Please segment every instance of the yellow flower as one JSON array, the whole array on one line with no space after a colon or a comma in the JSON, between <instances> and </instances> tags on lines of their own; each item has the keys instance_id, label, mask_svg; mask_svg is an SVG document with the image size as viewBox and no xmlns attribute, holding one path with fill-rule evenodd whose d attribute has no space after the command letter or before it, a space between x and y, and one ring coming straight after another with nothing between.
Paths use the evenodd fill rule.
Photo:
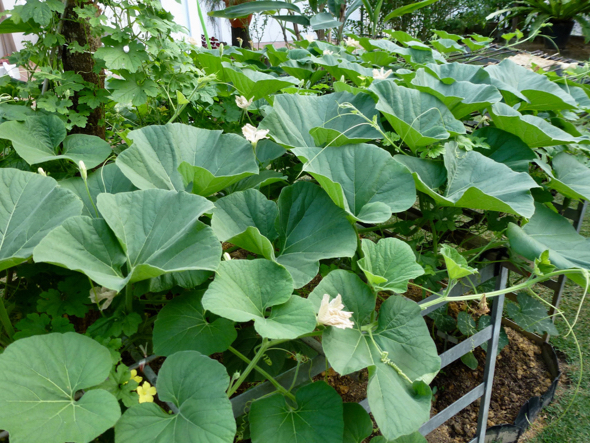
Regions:
<instances>
[{"instance_id":1,"label":"yellow flower","mask_svg":"<svg viewBox=\"0 0 590 443\"><path fill-rule=\"evenodd\" d=\"M138 385L137 392L139 396L139 403L149 402L153 402L154 398L154 396L157 392L156 388L151 386L149 382L144 382L143 385L139 386Z\"/></svg>"},{"instance_id":2,"label":"yellow flower","mask_svg":"<svg viewBox=\"0 0 590 443\"><path fill-rule=\"evenodd\" d=\"M131 373L131 379L137 382L138 384L142 382L142 377L137 375L137 371L134 369L130 371Z\"/></svg>"}]
</instances>

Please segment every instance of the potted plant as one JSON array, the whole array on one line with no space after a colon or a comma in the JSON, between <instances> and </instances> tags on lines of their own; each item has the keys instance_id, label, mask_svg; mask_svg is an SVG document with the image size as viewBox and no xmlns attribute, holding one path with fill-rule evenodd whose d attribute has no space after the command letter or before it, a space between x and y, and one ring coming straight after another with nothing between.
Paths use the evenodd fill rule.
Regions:
<instances>
[{"instance_id":1,"label":"potted plant","mask_svg":"<svg viewBox=\"0 0 590 443\"><path fill-rule=\"evenodd\" d=\"M575 22L579 23L586 40L586 42L590 41L590 22L583 16L590 13L590 3L586 0L519 0L514 3L512 7L498 12L487 17L494 16L506 12L510 12L506 18L511 18L517 15L521 16L526 14L526 18L525 23L533 23L532 30L537 31L544 23L548 22L552 26L543 34L547 37L546 42L546 48L554 48L565 49Z\"/></svg>"}]
</instances>

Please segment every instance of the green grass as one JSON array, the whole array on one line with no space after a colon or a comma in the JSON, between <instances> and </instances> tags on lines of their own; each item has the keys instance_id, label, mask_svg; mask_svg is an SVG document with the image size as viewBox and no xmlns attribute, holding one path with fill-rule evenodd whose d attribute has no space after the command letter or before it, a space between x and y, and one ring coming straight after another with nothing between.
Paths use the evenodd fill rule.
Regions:
<instances>
[{"instance_id":1,"label":"green grass","mask_svg":"<svg viewBox=\"0 0 590 443\"><path fill-rule=\"evenodd\" d=\"M575 342L571 335L566 338L563 337L567 332L565 324L562 320L557 320L556 324L560 332L560 336L550 338L551 342L555 348L565 354L569 366L565 372L569 383L565 390L561 391L552 404L546 409L547 415L544 428L533 437L526 441L530 443L590 443L590 310L589 301L586 300L574 330L583 354L584 361L582 375L582 381L579 392L565 415L560 419L566 409L571 402L580 374L580 360ZM582 289L575 285L567 284L565 289L560 307L564 312L569 321L573 321L583 293ZM590 237L590 213L587 212L581 232L585 237Z\"/></svg>"}]
</instances>

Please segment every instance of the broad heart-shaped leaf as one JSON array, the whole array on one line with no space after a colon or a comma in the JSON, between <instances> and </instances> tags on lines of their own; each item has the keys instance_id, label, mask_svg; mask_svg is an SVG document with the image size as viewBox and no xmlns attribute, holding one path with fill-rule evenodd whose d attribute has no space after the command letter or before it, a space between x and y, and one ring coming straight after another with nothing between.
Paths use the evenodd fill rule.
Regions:
<instances>
[{"instance_id":1,"label":"broad heart-shaped leaf","mask_svg":"<svg viewBox=\"0 0 590 443\"><path fill-rule=\"evenodd\" d=\"M368 223L381 223L390 219L392 213L404 211L414 204L416 197L416 191L412 175L409 170L398 162L386 151L374 145L366 144L331 146L324 148L297 148L292 150L304 164L303 169L311 174L328 194L334 203L357 220Z\"/></svg>"},{"instance_id":2,"label":"broad heart-shaped leaf","mask_svg":"<svg viewBox=\"0 0 590 443\"><path fill-rule=\"evenodd\" d=\"M34 256L36 261L51 263L84 273L101 285L119 291L127 284L160 276L167 273L202 270L215 270L221 255L221 246L211 229L197 219L214 205L202 197L180 192L151 189L112 195L104 193L98 196L97 206L104 220L85 217L74 217L50 233L35 250ZM126 261L128 266L127 275L123 275L121 268Z\"/></svg>"},{"instance_id":3,"label":"broad heart-shaped leaf","mask_svg":"<svg viewBox=\"0 0 590 443\"><path fill-rule=\"evenodd\" d=\"M590 168L578 161L573 155L563 152L553 157L552 164L554 171L554 175L549 185L551 188L555 189L563 195L570 198L579 199L590 200Z\"/></svg>"},{"instance_id":4,"label":"broad heart-shaped leaf","mask_svg":"<svg viewBox=\"0 0 590 443\"><path fill-rule=\"evenodd\" d=\"M174 403L179 409L179 414L167 414L156 403L142 403L128 409L115 426L115 443L157 443L161 442L174 443L200 442L219 443L232 443L235 435L236 427L230 402L225 393L229 383L229 378L223 365L195 351L183 351L174 354L166 359L159 372L156 385L159 399Z\"/></svg>"},{"instance_id":5,"label":"broad heart-shaped leaf","mask_svg":"<svg viewBox=\"0 0 590 443\"><path fill-rule=\"evenodd\" d=\"M85 443L93 440L115 424L121 415L119 404L113 395L102 389L88 390L79 400L75 400L77 392L100 384L108 377L112 365L109 350L88 337L70 332L64 334L54 333L21 339L7 347L0 357L0 427L10 433L10 441L16 443L62 443L66 442Z\"/></svg>"},{"instance_id":6,"label":"broad heart-shaped leaf","mask_svg":"<svg viewBox=\"0 0 590 443\"><path fill-rule=\"evenodd\" d=\"M456 280L478 272L477 269L468 266L468 263L464 257L454 248L444 244L441 248L440 252L444 259L448 275L450 279Z\"/></svg>"},{"instance_id":7,"label":"broad heart-shaped leaf","mask_svg":"<svg viewBox=\"0 0 590 443\"><path fill-rule=\"evenodd\" d=\"M549 250L550 261L559 269L579 268L590 269L590 239L581 236L573 227L568 220L537 202L535 208L535 213L528 223L522 228L512 223L508 227L507 234L512 250L530 260L536 260L544 251ZM580 276L567 276L579 285L585 285L585 280Z\"/></svg>"},{"instance_id":8,"label":"broad heart-shaped leaf","mask_svg":"<svg viewBox=\"0 0 590 443\"><path fill-rule=\"evenodd\" d=\"M96 136L77 134L66 136L66 128L64 122L58 117L54 115L37 115L26 117L25 122L11 121L0 124L0 137L11 141L16 152L29 164L36 164L59 159L67 159L77 164L83 160L87 168L93 168L105 160L112 152L108 143Z\"/></svg>"},{"instance_id":9,"label":"broad heart-shaped leaf","mask_svg":"<svg viewBox=\"0 0 590 443\"><path fill-rule=\"evenodd\" d=\"M70 178L59 182L59 186L68 189L78 196L84 204L82 215L93 217L98 217L93 205L96 205L96 200L99 194L104 193L114 194L122 192L128 192L137 189L120 170L115 163L111 163L89 174L87 180L88 190L86 188L84 181L81 177ZM89 190L90 196L87 194Z\"/></svg>"},{"instance_id":10,"label":"broad heart-shaped leaf","mask_svg":"<svg viewBox=\"0 0 590 443\"><path fill-rule=\"evenodd\" d=\"M508 300L505 310L508 316L518 325L526 331L536 333L542 334L546 332L552 335L558 335L558 331L548 315L547 310L543 303L525 293L518 293L517 298L518 304Z\"/></svg>"},{"instance_id":11,"label":"broad heart-shaped leaf","mask_svg":"<svg viewBox=\"0 0 590 443\"><path fill-rule=\"evenodd\" d=\"M338 146L353 143L359 143L382 138L381 134L369 125L363 117L352 114L350 109L341 108L339 104L350 103L363 114L366 118L371 119L378 114L374 101L368 94L360 94L354 95L347 92L340 92L317 97L294 94L283 94L275 97L273 109L260 123L259 128L271 130L269 134L278 144L291 147L321 146L327 144Z\"/></svg>"},{"instance_id":12,"label":"broad heart-shaped leaf","mask_svg":"<svg viewBox=\"0 0 590 443\"><path fill-rule=\"evenodd\" d=\"M478 152L472 151L466 152L458 148L455 142L451 142L446 145L444 161L446 167L448 183L444 196L437 193L434 188L441 186L443 182L438 181L444 176L444 168L441 163L428 160L405 156L394 157L413 171L417 189L431 196L437 204L444 206L452 206L505 212L530 217L534 212L533 199L529 190L538 186L534 180L526 173L517 173L505 165L486 157Z\"/></svg>"},{"instance_id":13,"label":"broad heart-shaped leaf","mask_svg":"<svg viewBox=\"0 0 590 443\"><path fill-rule=\"evenodd\" d=\"M486 143L490 146L488 149L476 148L475 150L497 162L502 163L506 165L515 171L520 172L528 172L529 168L529 163L537 158L533 150L531 149L518 137L500 129L491 126L487 126L474 132L473 135L477 137L483 137Z\"/></svg>"},{"instance_id":14,"label":"broad heart-shaped leaf","mask_svg":"<svg viewBox=\"0 0 590 443\"><path fill-rule=\"evenodd\" d=\"M375 243L372 240L362 239L362 248L364 256L358 263L359 266L363 271L369 283L378 291L392 291L398 293L403 293L407 291L407 285L410 280L423 274L424 270L417 262L414 254L410 246L406 243L398 239L390 238L384 238Z\"/></svg>"},{"instance_id":15,"label":"broad heart-shaped leaf","mask_svg":"<svg viewBox=\"0 0 590 443\"><path fill-rule=\"evenodd\" d=\"M359 403L344 403L343 407L344 419L344 436L343 443L361 443L373 433L373 426L372 421L369 415Z\"/></svg>"},{"instance_id":16,"label":"broad heart-shaped leaf","mask_svg":"<svg viewBox=\"0 0 590 443\"><path fill-rule=\"evenodd\" d=\"M194 350L206 355L225 351L237 337L237 333L231 321L223 318L219 318L211 322L207 320L201 301L204 291L191 291L172 300L160 311L154 325L153 335L154 353L161 355L168 356L176 352L188 350Z\"/></svg>"},{"instance_id":17,"label":"broad heart-shaped leaf","mask_svg":"<svg viewBox=\"0 0 590 443\"><path fill-rule=\"evenodd\" d=\"M33 250L46 235L53 229L59 226L68 218L79 215L82 210L82 203L72 192L58 187L54 179L37 174L3 167L0 171L0 271L16 265L26 260L33 254Z\"/></svg>"},{"instance_id":18,"label":"broad heart-shaped leaf","mask_svg":"<svg viewBox=\"0 0 590 443\"><path fill-rule=\"evenodd\" d=\"M272 261L264 259L254 260L234 260L222 262L217 270L215 280L210 285L203 298L202 302L204 309L234 321L243 322L254 320L254 327L261 336L274 339L293 339L303 334L313 331L316 324L316 319L312 306L307 300L292 294L293 290L293 280L287 270L280 265ZM273 307L268 318L266 314L267 309Z\"/></svg>"},{"instance_id":19,"label":"broad heart-shaped leaf","mask_svg":"<svg viewBox=\"0 0 590 443\"><path fill-rule=\"evenodd\" d=\"M451 84L446 84L429 73L423 68L419 68L411 83L416 89L430 94L436 97L445 104L457 119L463 118L475 111L478 111L502 100L502 96L496 87L488 85L484 85L463 81L456 81Z\"/></svg>"},{"instance_id":20,"label":"broad heart-shaped leaf","mask_svg":"<svg viewBox=\"0 0 590 443\"><path fill-rule=\"evenodd\" d=\"M324 333L322 343L327 356L336 371L345 374L369 366L369 382L368 391L369 405L382 433L390 440L417 430L429 418L431 393L426 383L430 383L440 368L440 359L418 305L414 302L399 296L391 296L381 305L377 328L372 332L374 343L366 331L361 331L362 323L356 323L353 329L342 330L331 327ZM355 295L349 293L342 298L348 311L353 309L351 299L356 299L361 318L372 312L371 303L374 307L374 298L365 300L362 294ZM382 358L381 352L386 352L389 360L414 383L409 382ZM331 288L325 285L314 297L315 299L323 289L333 297L335 290L343 290L343 286Z\"/></svg>"},{"instance_id":21,"label":"broad heart-shaped leaf","mask_svg":"<svg viewBox=\"0 0 590 443\"><path fill-rule=\"evenodd\" d=\"M366 81L365 78L371 78L373 74L372 69L364 67L360 64L347 61L346 59L336 65L327 64L323 66L337 81L343 76L352 82L357 86L361 86Z\"/></svg>"},{"instance_id":22,"label":"broad heart-shaped leaf","mask_svg":"<svg viewBox=\"0 0 590 443\"><path fill-rule=\"evenodd\" d=\"M573 143L590 143L590 138L586 137L576 137L552 125L542 118L530 115L523 115L518 111L503 103L496 103L491 107L490 114L496 127L517 136L531 148Z\"/></svg>"},{"instance_id":23,"label":"broad heart-shaped leaf","mask_svg":"<svg viewBox=\"0 0 590 443\"><path fill-rule=\"evenodd\" d=\"M231 82L241 95L249 99L253 97L256 100L267 97L286 87L299 84L299 80L293 77L277 77L251 69L247 69L239 70L227 62L223 62L224 72L227 79Z\"/></svg>"},{"instance_id":24,"label":"broad heart-shaped leaf","mask_svg":"<svg viewBox=\"0 0 590 443\"><path fill-rule=\"evenodd\" d=\"M216 201L211 222L211 226L218 239L223 242L228 242L247 250L263 256L273 261L275 257L272 243L278 236L274 224L278 214L278 209L276 203L267 199L263 194L256 190L250 189L245 191L233 193Z\"/></svg>"},{"instance_id":25,"label":"broad heart-shaped leaf","mask_svg":"<svg viewBox=\"0 0 590 443\"><path fill-rule=\"evenodd\" d=\"M297 407L290 406L282 395L275 395L252 403L249 416L252 443L265 443L269 442L284 443L342 443L344 427L342 399L335 390L324 382L320 381L312 383L301 388L295 394Z\"/></svg>"},{"instance_id":26,"label":"broad heart-shaped leaf","mask_svg":"<svg viewBox=\"0 0 590 443\"><path fill-rule=\"evenodd\" d=\"M340 295L346 311L353 313L351 319L354 323L354 329L342 329L330 327L322 334L322 345L329 358L330 363L338 373L345 375L360 370L372 363L369 344L361 331L361 327L368 322L375 308L376 296L373 292L356 274L343 270L334 270L327 275L309 295L308 298L318 313L324 293L330 295L331 300Z\"/></svg>"},{"instance_id":27,"label":"broad heart-shaped leaf","mask_svg":"<svg viewBox=\"0 0 590 443\"><path fill-rule=\"evenodd\" d=\"M549 80L546 76L538 74L513 62L512 60L506 59L497 65L490 65L485 68L492 78L496 80L495 84L502 90L502 85L507 85L519 91L529 101L521 103L520 110L560 110L575 109L577 104L574 98L563 90L556 84ZM508 93L505 97L509 105L513 105L520 102L520 98L512 97Z\"/></svg>"},{"instance_id":28,"label":"broad heart-shaped leaf","mask_svg":"<svg viewBox=\"0 0 590 443\"><path fill-rule=\"evenodd\" d=\"M276 226L279 235L277 245L280 252L276 260L288 269L293 277L295 288L300 288L309 282L317 273L319 266L319 260L338 257L352 257L356 251L357 243L357 236L344 211L336 206L325 192L318 186L306 181L300 181L291 186L283 188L278 200L279 215Z\"/></svg>"},{"instance_id":29,"label":"broad heart-shaped leaf","mask_svg":"<svg viewBox=\"0 0 590 443\"><path fill-rule=\"evenodd\" d=\"M397 85L394 80L383 80L372 83L369 90L375 93L378 97L377 109L382 113L405 143L415 152L419 147L429 145L439 141L447 139L451 136L465 133L465 126L456 119L446 106L437 98L427 93Z\"/></svg>"},{"instance_id":30,"label":"broad heart-shaped leaf","mask_svg":"<svg viewBox=\"0 0 590 443\"><path fill-rule=\"evenodd\" d=\"M116 163L133 184L140 189L156 188L174 190L184 190L189 183L193 183L192 192L206 196L212 194L250 175L258 173L258 169L252 146L244 138L234 134L222 134L222 132L203 129L181 124L170 124L163 126L150 126L130 132L129 137L134 141L133 145L118 156Z\"/></svg>"}]
</instances>

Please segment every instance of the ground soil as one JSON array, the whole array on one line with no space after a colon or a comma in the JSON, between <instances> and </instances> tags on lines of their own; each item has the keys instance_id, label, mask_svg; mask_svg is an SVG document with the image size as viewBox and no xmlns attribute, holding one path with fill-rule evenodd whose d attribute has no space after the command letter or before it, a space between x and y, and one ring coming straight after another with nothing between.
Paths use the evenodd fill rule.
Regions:
<instances>
[{"instance_id":1,"label":"ground soil","mask_svg":"<svg viewBox=\"0 0 590 443\"><path fill-rule=\"evenodd\" d=\"M541 395L549 388L552 379L541 356L540 347L510 328L505 328L511 343L503 349L497 359L492 398L487 427L514 422L522 405L531 397ZM433 415L443 410L482 382L486 354L479 348L473 352L480 363L478 369L474 371L463 364L460 360L443 369L430 385L437 390L433 400ZM458 443L467 442L474 438L476 430L479 406L477 401L426 437L430 443Z\"/></svg>"},{"instance_id":2,"label":"ground soil","mask_svg":"<svg viewBox=\"0 0 590 443\"><path fill-rule=\"evenodd\" d=\"M572 36L569 41L566 49L559 51L553 48L554 49L545 48L545 44L543 38L538 38L531 42L527 42L516 47L516 49L522 49L531 52L539 50L551 55L558 54L563 57L581 61L588 61L590 58L590 44L585 44L583 38L581 37Z\"/></svg>"}]
</instances>

